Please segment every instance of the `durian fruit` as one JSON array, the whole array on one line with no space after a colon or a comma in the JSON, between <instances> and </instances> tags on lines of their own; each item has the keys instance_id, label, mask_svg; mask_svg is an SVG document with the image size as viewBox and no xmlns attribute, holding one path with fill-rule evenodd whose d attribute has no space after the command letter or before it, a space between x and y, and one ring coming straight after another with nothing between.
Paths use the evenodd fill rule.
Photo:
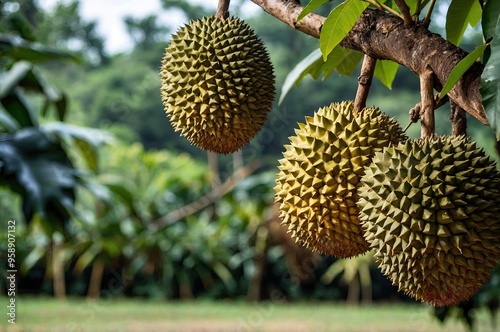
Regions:
<instances>
[{"instance_id":1,"label":"durian fruit","mask_svg":"<svg viewBox=\"0 0 500 332\"><path fill-rule=\"evenodd\" d=\"M311 117L306 117L306 123L299 123L299 129L295 130L296 136L290 137L290 145L285 146L284 158L280 160L275 189L275 199L280 205L280 215L283 225L288 226L288 230L298 243L316 252L343 258L355 256L365 252L370 247L363 237L358 216L356 202L358 198L356 191L365 166L369 164L374 152L406 138L397 122L383 113L377 108L367 108L356 114L352 102L342 102L321 108Z\"/></svg>"},{"instance_id":2,"label":"durian fruit","mask_svg":"<svg viewBox=\"0 0 500 332\"><path fill-rule=\"evenodd\" d=\"M263 43L248 25L237 18L220 19L213 16L193 21L182 27L174 34L162 60L160 76L162 81L161 92L162 99L166 112L175 131L179 131L193 144L208 151L227 154L238 150L252 139L264 124L271 108L275 93L273 66Z\"/></svg>"},{"instance_id":3,"label":"durian fruit","mask_svg":"<svg viewBox=\"0 0 500 332\"><path fill-rule=\"evenodd\" d=\"M454 137L438 137L414 140L377 152L362 178L359 193L360 217L366 240L375 251L375 258L382 271L400 290L413 297L435 306L448 306L469 298L490 278L491 271L500 257L500 173L493 162L486 156L484 151L464 136Z\"/></svg>"}]
</instances>

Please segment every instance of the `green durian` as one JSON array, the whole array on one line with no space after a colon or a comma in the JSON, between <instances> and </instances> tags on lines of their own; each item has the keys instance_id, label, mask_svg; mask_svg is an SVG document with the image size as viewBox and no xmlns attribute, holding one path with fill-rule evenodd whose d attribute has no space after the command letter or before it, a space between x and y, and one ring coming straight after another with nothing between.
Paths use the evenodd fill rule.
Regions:
<instances>
[{"instance_id":1,"label":"green durian","mask_svg":"<svg viewBox=\"0 0 500 332\"><path fill-rule=\"evenodd\" d=\"M383 273L402 291L417 299L435 306L445 306L452 305L469 298L490 278L492 269L500 257L500 173L493 162L486 156L485 151L463 136L410 140L398 146L386 148L383 152L377 152L361 180L362 184L358 192L361 224L371 248L375 250L375 258Z\"/></svg>"},{"instance_id":2,"label":"green durian","mask_svg":"<svg viewBox=\"0 0 500 332\"><path fill-rule=\"evenodd\" d=\"M397 122L383 113L377 108L367 108L356 114L352 102L342 102L321 108L311 117L306 117L306 123L299 123L299 129L295 130L296 136L290 137L290 145L285 146L284 158L280 160L275 189L275 199L280 205L280 217L298 243L316 252L344 258L358 255L367 251L370 246L363 237L358 217L357 198L357 189L365 166L369 164L374 153L386 146L397 143L406 138Z\"/></svg>"},{"instance_id":3,"label":"green durian","mask_svg":"<svg viewBox=\"0 0 500 332\"><path fill-rule=\"evenodd\" d=\"M192 21L178 30L167 47L161 65L161 95L166 112L175 131L179 131L193 144L205 150L225 154L237 151L250 141L262 127L271 109L275 94L273 66L263 43L249 26L238 18L221 19L214 17L206 17L200 20Z\"/></svg>"}]
</instances>

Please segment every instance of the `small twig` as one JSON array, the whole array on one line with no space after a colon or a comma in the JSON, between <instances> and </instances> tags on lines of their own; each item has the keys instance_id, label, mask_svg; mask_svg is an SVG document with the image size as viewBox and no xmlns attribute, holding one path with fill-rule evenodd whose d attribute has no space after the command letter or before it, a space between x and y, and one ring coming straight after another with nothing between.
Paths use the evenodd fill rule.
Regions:
<instances>
[{"instance_id":1,"label":"small twig","mask_svg":"<svg viewBox=\"0 0 500 332\"><path fill-rule=\"evenodd\" d=\"M419 120L422 113L422 104L423 103L419 102L411 109L410 108L409 114L410 120L413 124ZM436 109L444 105L449 101L449 97L446 95L442 98L439 97L439 93L438 93L434 95L434 109Z\"/></svg>"},{"instance_id":2,"label":"small twig","mask_svg":"<svg viewBox=\"0 0 500 332\"><path fill-rule=\"evenodd\" d=\"M229 17L229 8L230 0L219 0L215 15L215 17L219 18L220 19L225 19Z\"/></svg>"},{"instance_id":3,"label":"small twig","mask_svg":"<svg viewBox=\"0 0 500 332\"><path fill-rule=\"evenodd\" d=\"M255 161L239 169L235 172L223 183L195 201L173 211L151 222L149 226L150 231L154 231L172 224L190 215L197 213L211 204L226 194L241 180L253 173L260 165L259 161Z\"/></svg>"},{"instance_id":4,"label":"small twig","mask_svg":"<svg viewBox=\"0 0 500 332\"><path fill-rule=\"evenodd\" d=\"M429 27L431 20L431 16L435 3L436 0L431 0L427 11L423 21L423 25L426 27Z\"/></svg>"},{"instance_id":5,"label":"small twig","mask_svg":"<svg viewBox=\"0 0 500 332\"><path fill-rule=\"evenodd\" d=\"M356 95L354 102L354 109L358 112L362 111L366 106L366 102L370 90L376 63L376 59L370 56L365 54L362 65L360 75L358 78L358 87Z\"/></svg>"},{"instance_id":6,"label":"small twig","mask_svg":"<svg viewBox=\"0 0 500 332\"><path fill-rule=\"evenodd\" d=\"M369 3L375 7L380 10L384 10L396 16L397 17L401 17L399 18L404 19L402 15L390 7L384 4L379 2L376 0L363 0Z\"/></svg>"},{"instance_id":7,"label":"small twig","mask_svg":"<svg viewBox=\"0 0 500 332\"><path fill-rule=\"evenodd\" d=\"M418 121L423 113L422 108L422 104L423 103L419 102L409 111L409 118L410 122L408 124L404 129L403 132L406 132L410 126ZM434 95L434 102L433 100L434 110L446 104L449 100L448 96L447 95L442 98L439 97L439 93L438 93Z\"/></svg>"},{"instance_id":8,"label":"small twig","mask_svg":"<svg viewBox=\"0 0 500 332\"><path fill-rule=\"evenodd\" d=\"M408 6L404 0L394 0L396 4L401 12L402 13L405 26L408 27L412 26L413 22Z\"/></svg>"},{"instance_id":9,"label":"small twig","mask_svg":"<svg viewBox=\"0 0 500 332\"><path fill-rule=\"evenodd\" d=\"M466 112L455 103L454 102L450 102L451 113L450 114L450 119L452 123L452 131L453 135L457 136L462 135L466 135L467 123Z\"/></svg>"},{"instance_id":10,"label":"small twig","mask_svg":"<svg viewBox=\"0 0 500 332\"><path fill-rule=\"evenodd\" d=\"M421 138L432 136L435 132L434 106L433 83L433 74L432 69L428 68L420 75L420 82L421 104Z\"/></svg>"},{"instance_id":11,"label":"small twig","mask_svg":"<svg viewBox=\"0 0 500 332\"><path fill-rule=\"evenodd\" d=\"M422 9L421 6L421 0L417 0L416 5L416 9L414 14L417 18L418 20L418 16L419 16Z\"/></svg>"}]
</instances>

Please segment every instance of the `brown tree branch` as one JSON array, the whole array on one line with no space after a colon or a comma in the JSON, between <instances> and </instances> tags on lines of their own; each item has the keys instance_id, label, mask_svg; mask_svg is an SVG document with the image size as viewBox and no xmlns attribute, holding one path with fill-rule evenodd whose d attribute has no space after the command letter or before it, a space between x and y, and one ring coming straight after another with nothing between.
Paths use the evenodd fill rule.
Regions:
<instances>
[{"instance_id":1,"label":"brown tree branch","mask_svg":"<svg viewBox=\"0 0 500 332\"><path fill-rule=\"evenodd\" d=\"M422 104L423 103L419 102L409 111L410 122L413 123L417 122L420 119L423 112L422 108ZM442 99L439 97L439 93L434 95L434 99L433 106L434 104L434 109L436 109L442 106L448 102L449 100L448 96L444 96Z\"/></svg>"},{"instance_id":2,"label":"brown tree branch","mask_svg":"<svg viewBox=\"0 0 500 332\"><path fill-rule=\"evenodd\" d=\"M260 162L255 161L236 171L223 183L198 199L159 218L150 223L149 228L152 231L156 231L161 228L165 227L199 211L205 208L229 192L238 182L254 172L260 165Z\"/></svg>"},{"instance_id":3,"label":"brown tree branch","mask_svg":"<svg viewBox=\"0 0 500 332\"><path fill-rule=\"evenodd\" d=\"M372 81L376 63L377 60L365 54L363 61L359 77L358 78L358 87L356 95L354 102L354 109L359 112L365 108Z\"/></svg>"},{"instance_id":4,"label":"brown tree branch","mask_svg":"<svg viewBox=\"0 0 500 332\"><path fill-rule=\"evenodd\" d=\"M453 102L450 103L451 109L450 119L452 123L452 131L453 135L457 136L460 135L466 135L467 122L466 113L463 109Z\"/></svg>"},{"instance_id":5,"label":"brown tree branch","mask_svg":"<svg viewBox=\"0 0 500 332\"><path fill-rule=\"evenodd\" d=\"M216 18L223 19L228 18L229 14L229 8L230 0L219 0L215 15Z\"/></svg>"},{"instance_id":6,"label":"brown tree branch","mask_svg":"<svg viewBox=\"0 0 500 332\"><path fill-rule=\"evenodd\" d=\"M421 116L421 137L423 138L434 135L435 131L434 107L433 84L432 75L433 75L432 71L430 68L420 75L421 108L422 109Z\"/></svg>"},{"instance_id":7,"label":"brown tree branch","mask_svg":"<svg viewBox=\"0 0 500 332\"><path fill-rule=\"evenodd\" d=\"M409 8L405 1L403 0L395 0L395 2L399 9L403 15L404 21L405 26L408 27L412 26L413 22L413 20L410 13Z\"/></svg>"},{"instance_id":8,"label":"brown tree branch","mask_svg":"<svg viewBox=\"0 0 500 332\"><path fill-rule=\"evenodd\" d=\"M448 42L440 36L431 32L423 26L406 28L402 20L382 11L367 9L360 17L350 32L340 44L344 47L360 51L376 59L386 59L394 61L408 68L420 76L429 67L434 74L434 87L437 91L441 90L453 68L467 55L465 51ZM296 0L251 0L270 14L293 28L318 38L326 17L315 14L310 14L298 22L296 20L303 8ZM483 123L488 124L485 114L479 89L481 75L483 68L480 64L474 64L447 95L462 108Z\"/></svg>"}]
</instances>

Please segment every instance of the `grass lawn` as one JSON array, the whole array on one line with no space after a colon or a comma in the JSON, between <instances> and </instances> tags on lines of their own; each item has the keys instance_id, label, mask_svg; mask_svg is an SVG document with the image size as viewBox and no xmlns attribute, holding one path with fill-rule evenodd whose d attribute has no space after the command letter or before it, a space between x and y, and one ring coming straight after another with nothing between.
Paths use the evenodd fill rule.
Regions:
<instances>
[{"instance_id":1,"label":"grass lawn","mask_svg":"<svg viewBox=\"0 0 500 332\"><path fill-rule=\"evenodd\" d=\"M173 302L150 300L117 299L96 301L88 301L81 299L69 299L62 301L57 301L51 298L29 298L17 297L16 302L16 325L8 324L6 312L7 298L3 297L1 303L2 312L0 326L0 331L72 332L83 331L95 332L116 331L183 331L205 332L220 331L305 331L380 332L384 331L397 332L409 331L414 332L452 331L457 332L466 331L464 327L455 320L451 320L442 325L432 316L430 307L419 303L393 305L387 304L353 307L338 303L277 303L267 302L255 304L243 302L212 302L204 301L182 302ZM494 331L490 324L489 317L486 312L478 312L478 331Z\"/></svg>"}]
</instances>

